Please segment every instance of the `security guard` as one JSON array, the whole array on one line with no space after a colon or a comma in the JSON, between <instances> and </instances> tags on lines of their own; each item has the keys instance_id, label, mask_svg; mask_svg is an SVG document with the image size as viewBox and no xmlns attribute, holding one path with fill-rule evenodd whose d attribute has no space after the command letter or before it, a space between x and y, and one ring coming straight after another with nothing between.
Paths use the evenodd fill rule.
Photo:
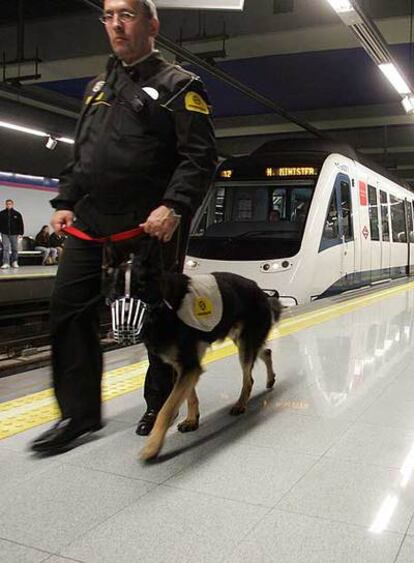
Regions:
<instances>
[{"instance_id":1,"label":"security guard","mask_svg":"<svg viewBox=\"0 0 414 563\"><path fill-rule=\"evenodd\" d=\"M209 103L201 81L197 76L167 62L153 47L159 28L159 21L153 0L105 0L102 17L114 54L110 59L105 74L92 81L87 89L77 129L73 160L62 173L59 194L51 203L55 210L51 223L56 232L73 225L94 239L125 231L141 225L147 234L163 242L163 264L165 268L182 268L191 218L204 197L216 165L215 142ZM100 349L98 311L101 300L102 243L69 236L59 267L51 307L52 354L54 389L61 412L60 422L32 442L32 450L52 454L74 446L78 437L102 428L101 409L102 354ZM144 393L148 409L138 424L137 433L144 436L151 431L157 414L172 389L173 371L155 357L150 355Z\"/></svg>"}]
</instances>

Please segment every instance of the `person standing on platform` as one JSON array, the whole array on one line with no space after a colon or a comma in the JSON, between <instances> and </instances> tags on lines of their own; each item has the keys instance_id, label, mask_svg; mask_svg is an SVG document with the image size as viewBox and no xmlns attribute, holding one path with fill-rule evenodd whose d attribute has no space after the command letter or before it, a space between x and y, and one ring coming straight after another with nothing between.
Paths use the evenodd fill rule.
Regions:
<instances>
[{"instance_id":1,"label":"person standing on platform","mask_svg":"<svg viewBox=\"0 0 414 563\"><path fill-rule=\"evenodd\" d=\"M2 236L3 252L2 269L6 269L10 267L10 253L11 255L11 264L13 268L18 268L18 238L24 234L24 225L21 213L14 209L14 201L8 198L5 202L5 209L0 212L0 232Z\"/></svg>"},{"instance_id":2,"label":"person standing on platform","mask_svg":"<svg viewBox=\"0 0 414 563\"><path fill-rule=\"evenodd\" d=\"M71 225L95 238L108 236L142 226L146 234L161 241L163 268L182 270L191 219L206 193L216 166L216 148L209 101L201 81L196 75L166 61L154 47L160 24L153 0L105 0L101 19L115 54L110 57L105 73L91 82L87 89L77 129L73 160L62 173L59 195L51 202L56 211L51 220L56 233ZM54 389L61 413L59 422L32 442L31 447L36 452L51 454L73 447L80 436L102 428L101 406L102 353L100 347L98 310L102 302L101 289L102 243L69 236L59 265L51 307L52 359ZM144 392L147 408L137 427L138 435L149 435L159 411L172 390L174 373L172 369L150 354Z\"/></svg>"}]
</instances>

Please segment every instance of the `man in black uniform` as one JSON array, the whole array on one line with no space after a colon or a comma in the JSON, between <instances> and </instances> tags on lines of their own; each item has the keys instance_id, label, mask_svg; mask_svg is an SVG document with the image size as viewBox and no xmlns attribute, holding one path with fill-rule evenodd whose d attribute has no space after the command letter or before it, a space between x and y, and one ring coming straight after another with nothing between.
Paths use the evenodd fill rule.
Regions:
<instances>
[{"instance_id":1,"label":"man in black uniform","mask_svg":"<svg viewBox=\"0 0 414 563\"><path fill-rule=\"evenodd\" d=\"M57 233L72 224L94 238L104 237L143 225L145 233L162 241L163 267L168 268L182 268L191 218L206 193L216 162L215 140L208 100L199 77L165 61L153 47L159 28L159 20L152 0L105 0L102 18L114 52L108 63L106 73L92 81L87 89L77 129L73 160L62 173L59 194L51 203L55 210L51 224ZM75 445L76 438L102 428L101 409L102 356L98 331L98 309L102 299L101 288L102 244L69 236L67 240L57 276L51 307L52 354L54 389L61 412L61 420L31 444L34 451L51 454ZM172 389L173 370L151 355L144 393L148 409L138 424L137 433L144 436L151 431L157 414Z\"/></svg>"}]
</instances>

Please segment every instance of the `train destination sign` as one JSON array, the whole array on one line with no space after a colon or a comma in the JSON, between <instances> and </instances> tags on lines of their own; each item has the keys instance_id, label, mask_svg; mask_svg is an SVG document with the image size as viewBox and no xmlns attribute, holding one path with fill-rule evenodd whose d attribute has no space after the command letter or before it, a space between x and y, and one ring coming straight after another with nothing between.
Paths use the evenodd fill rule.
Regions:
<instances>
[{"instance_id":1,"label":"train destination sign","mask_svg":"<svg viewBox=\"0 0 414 563\"><path fill-rule=\"evenodd\" d=\"M155 0L155 3L158 8L179 9L194 9L201 10L199 9L214 10L243 10L245 0Z\"/></svg>"},{"instance_id":2,"label":"train destination sign","mask_svg":"<svg viewBox=\"0 0 414 563\"><path fill-rule=\"evenodd\" d=\"M308 176L317 176L318 172L318 168L306 166L308 167L286 167L274 168L268 167L266 170L266 177L285 177Z\"/></svg>"}]
</instances>

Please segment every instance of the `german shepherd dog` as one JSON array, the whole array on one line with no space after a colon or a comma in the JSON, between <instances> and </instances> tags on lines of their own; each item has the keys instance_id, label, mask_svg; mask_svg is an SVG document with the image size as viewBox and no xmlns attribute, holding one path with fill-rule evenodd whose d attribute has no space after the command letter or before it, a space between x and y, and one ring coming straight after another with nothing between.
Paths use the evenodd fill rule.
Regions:
<instances>
[{"instance_id":1,"label":"german shepherd dog","mask_svg":"<svg viewBox=\"0 0 414 563\"><path fill-rule=\"evenodd\" d=\"M184 274L162 271L162 261L155 259L153 254L144 251L135 253L132 262L132 295L146 303L148 307L141 334L142 339L148 350L175 368L176 380L172 392L158 414L154 427L141 452L141 458L145 460L155 458L161 450L167 431L183 402L187 400L187 418L177 426L180 432L195 431L199 425L199 403L195 388L203 370L201 364L202 358L211 344L229 337L233 340L237 347L243 376L243 382L240 396L229 412L232 416L241 415L245 410L253 385L252 370L258 356L265 363L267 372L266 388L271 389L275 382L271 350L264 346L272 324L279 320L281 308L278 298L269 299L255 282L235 274L222 272L213 273L210 277L221 298L221 314L214 327L201 330L184 322L180 313L183 307L192 303L191 287L200 275L190 277ZM118 280L116 291L121 290ZM202 299L201 308L206 305ZM123 265L117 271L122 272Z\"/></svg>"}]
</instances>

